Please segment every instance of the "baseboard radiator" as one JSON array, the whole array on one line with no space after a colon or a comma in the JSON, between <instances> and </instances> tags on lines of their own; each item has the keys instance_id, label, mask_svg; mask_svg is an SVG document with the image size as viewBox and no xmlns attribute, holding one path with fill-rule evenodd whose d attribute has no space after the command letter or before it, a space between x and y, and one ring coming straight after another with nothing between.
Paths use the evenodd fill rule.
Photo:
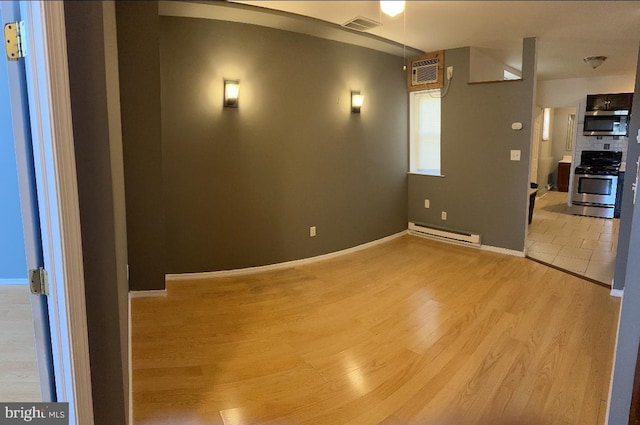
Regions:
<instances>
[{"instance_id":1,"label":"baseboard radiator","mask_svg":"<svg viewBox=\"0 0 640 425\"><path fill-rule=\"evenodd\" d=\"M466 232L462 232L449 229L440 228L433 226L409 222L409 232L415 235L428 237L471 246L480 247L480 235Z\"/></svg>"}]
</instances>

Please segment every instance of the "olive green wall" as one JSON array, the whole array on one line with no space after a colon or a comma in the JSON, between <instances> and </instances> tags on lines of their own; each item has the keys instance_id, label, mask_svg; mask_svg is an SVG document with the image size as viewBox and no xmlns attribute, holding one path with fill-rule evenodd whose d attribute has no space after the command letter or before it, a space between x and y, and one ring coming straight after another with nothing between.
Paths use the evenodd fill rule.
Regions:
<instances>
[{"instance_id":1,"label":"olive green wall","mask_svg":"<svg viewBox=\"0 0 640 425\"><path fill-rule=\"evenodd\" d=\"M165 284L165 254L162 161L160 111L159 32L158 5L156 1L116 1L116 13L123 150L125 183L127 244L130 288L138 290L163 289Z\"/></svg>"},{"instance_id":2,"label":"olive green wall","mask_svg":"<svg viewBox=\"0 0 640 425\"><path fill-rule=\"evenodd\" d=\"M630 411L638 367L638 348L640 340L640 311L637 307L640 303L640 263L638 259L640 250L640 209L633 204L634 192L631 184L636 178L636 162L640 157L640 144L632 142L640 132L640 114L634 113L631 117L629 128L629 144L627 154L625 181L623 188L623 198L616 263L614 290L625 290L622 299L616 346L607 423L612 425L629 423ZM640 111L640 72L636 76L632 111ZM639 52L638 67L640 70L640 52Z\"/></svg>"},{"instance_id":3,"label":"olive green wall","mask_svg":"<svg viewBox=\"0 0 640 425\"><path fill-rule=\"evenodd\" d=\"M121 158L114 154L114 141L119 139L118 129L112 126L107 89L113 88L106 74L112 66L106 54L105 38L114 28L104 26L106 14L112 13L112 8L102 2L64 2L69 74L69 81L78 190L87 321L94 419L96 425L126 424L128 416L128 376L127 297L126 264L122 260L126 255L122 242L127 239L118 223L124 214L124 201L121 194Z\"/></svg>"},{"instance_id":4,"label":"olive green wall","mask_svg":"<svg viewBox=\"0 0 640 425\"><path fill-rule=\"evenodd\" d=\"M204 19L150 16L149 6L142 22L130 9L118 23L119 35L130 36L136 23L146 34L120 56L123 126L127 193L127 215L132 289L163 289L160 277L134 276L134 264L141 264L155 274L215 271L272 264L324 254L366 243L405 230L407 220L481 234L485 245L519 251L524 249L528 193L531 126L535 88L535 39L526 39L523 44L523 81L469 85L469 48L446 51L445 66L454 66L454 80L442 104L443 177L407 176L407 96L401 58L367 49L295 33L251 25ZM223 79L240 79L240 108L222 108ZM351 114L349 105L350 90L360 90L366 100L361 114ZM160 76L161 144L157 142L156 71ZM522 161L509 161L511 149L521 150ZM145 96L133 96L130 91L143 84ZM160 49L159 66L154 67L156 42ZM511 122L523 122L522 131L511 130ZM309 226L317 226L317 237L309 238ZM127 132L127 122L136 128L136 138ZM448 221L440 221L440 211L448 211ZM130 219L144 223L144 234ZM424 199L431 199L431 209L424 209ZM154 36L157 21L159 37ZM159 186L162 202L158 204Z\"/></svg>"},{"instance_id":5,"label":"olive green wall","mask_svg":"<svg viewBox=\"0 0 640 425\"><path fill-rule=\"evenodd\" d=\"M484 245L510 250L524 251L528 200L530 146L535 87L535 69L536 47L535 39L525 39L523 45L523 80L494 83L468 84L469 72L469 47L445 51L445 67L454 66L454 76L447 94L442 99L442 122L441 135L442 177L409 175L409 221L456 230L480 234ZM521 150L521 161L510 161L510 150ZM524 128L519 131L511 130L512 122L521 122ZM430 209L424 209L424 199L430 199ZM441 220L441 211L447 211L447 221Z\"/></svg>"},{"instance_id":6,"label":"olive green wall","mask_svg":"<svg viewBox=\"0 0 640 425\"><path fill-rule=\"evenodd\" d=\"M294 33L252 25L192 18L160 17L164 210L166 222L167 273L199 272L232 269L279 263L337 251L382 238L405 230L407 213L407 90L402 58L363 48ZM223 79L240 79L240 99L238 109L222 108ZM365 99L361 114L350 113L350 90L360 90ZM317 237L309 237L309 226L317 226Z\"/></svg>"}]
</instances>

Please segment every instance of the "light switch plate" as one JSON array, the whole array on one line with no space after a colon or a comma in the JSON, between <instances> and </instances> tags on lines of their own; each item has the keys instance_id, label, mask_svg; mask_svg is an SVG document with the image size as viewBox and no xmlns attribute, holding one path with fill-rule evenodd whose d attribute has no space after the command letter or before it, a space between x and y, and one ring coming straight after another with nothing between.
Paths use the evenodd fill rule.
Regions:
<instances>
[{"instance_id":1,"label":"light switch plate","mask_svg":"<svg viewBox=\"0 0 640 425\"><path fill-rule=\"evenodd\" d=\"M513 161L520 161L521 157L521 151L519 150L511 150L510 153L510 159Z\"/></svg>"}]
</instances>

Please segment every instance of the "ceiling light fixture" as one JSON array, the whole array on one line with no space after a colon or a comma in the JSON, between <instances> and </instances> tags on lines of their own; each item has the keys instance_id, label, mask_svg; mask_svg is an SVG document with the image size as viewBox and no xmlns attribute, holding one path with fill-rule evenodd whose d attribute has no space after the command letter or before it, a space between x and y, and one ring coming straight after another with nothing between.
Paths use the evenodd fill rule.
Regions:
<instances>
[{"instance_id":1,"label":"ceiling light fixture","mask_svg":"<svg viewBox=\"0 0 640 425\"><path fill-rule=\"evenodd\" d=\"M405 1L394 0L396 1L380 1L380 7L383 12L388 15L392 17L396 16L404 10L405 6Z\"/></svg>"},{"instance_id":2,"label":"ceiling light fixture","mask_svg":"<svg viewBox=\"0 0 640 425\"><path fill-rule=\"evenodd\" d=\"M589 56L591 57L586 57L582 60L586 63L594 69L595 69L601 65L608 58L605 56Z\"/></svg>"}]
</instances>

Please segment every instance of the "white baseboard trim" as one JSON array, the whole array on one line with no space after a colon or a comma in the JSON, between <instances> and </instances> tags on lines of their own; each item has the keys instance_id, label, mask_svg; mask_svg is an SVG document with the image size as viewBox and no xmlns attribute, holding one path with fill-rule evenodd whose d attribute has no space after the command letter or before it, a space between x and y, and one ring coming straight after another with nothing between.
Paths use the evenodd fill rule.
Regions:
<instances>
[{"instance_id":1,"label":"white baseboard trim","mask_svg":"<svg viewBox=\"0 0 640 425\"><path fill-rule=\"evenodd\" d=\"M454 240L452 239L444 238L426 234L418 232L412 230L408 230L408 234L414 236L459 246L487 251L502 254L524 258L526 253L523 251L512 250L504 248L491 246L487 245L476 245Z\"/></svg>"},{"instance_id":2,"label":"white baseboard trim","mask_svg":"<svg viewBox=\"0 0 640 425\"><path fill-rule=\"evenodd\" d=\"M611 289L610 294L610 296L614 297L621 298L623 297L624 289Z\"/></svg>"},{"instance_id":3,"label":"white baseboard trim","mask_svg":"<svg viewBox=\"0 0 640 425\"><path fill-rule=\"evenodd\" d=\"M166 297L167 295L167 291L168 290L165 289L161 290L149 290L135 291L131 291L129 292L130 296L131 299L138 298L161 297Z\"/></svg>"},{"instance_id":4,"label":"white baseboard trim","mask_svg":"<svg viewBox=\"0 0 640 425\"><path fill-rule=\"evenodd\" d=\"M525 252L523 251L514 250L486 245L483 245L479 248L482 250L497 253L514 256L524 258L525 256Z\"/></svg>"},{"instance_id":5,"label":"white baseboard trim","mask_svg":"<svg viewBox=\"0 0 640 425\"><path fill-rule=\"evenodd\" d=\"M25 278L26 279L0 279L0 285L25 285L29 284L29 280Z\"/></svg>"},{"instance_id":6,"label":"white baseboard trim","mask_svg":"<svg viewBox=\"0 0 640 425\"><path fill-rule=\"evenodd\" d=\"M132 295L129 291L128 302L128 383L128 397L129 401L128 408L128 425L133 425L133 389L132 356L132 326L131 303Z\"/></svg>"},{"instance_id":7,"label":"white baseboard trim","mask_svg":"<svg viewBox=\"0 0 640 425\"><path fill-rule=\"evenodd\" d=\"M480 249L480 245L456 240L429 234L412 230L408 230L408 235L414 236L425 239L429 239L431 240L459 246L475 249Z\"/></svg>"},{"instance_id":8,"label":"white baseboard trim","mask_svg":"<svg viewBox=\"0 0 640 425\"><path fill-rule=\"evenodd\" d=\"M352 253L379 245L407 234L407 230L370 242L350 248L331 253L308 258L269 265L238 269L207 272L200 272L176 274L166 274L165 277L166 282L175 282L199 279L207 279L217 277L223 277L243 275L277 270L299 266L333 258Z\"/></svg>"},{"instance_id":9,"label":"white baseboard trim","mask_svg":"<svg viewBox=\"0 0 640 425\"><path fill-rule=\"evenodd\" d=\"M610 373L610 382L608 395L607 400L607 406L605 416L605 425L610 425L609 419L610 415L611 403L613 391L613 382L616 366L615 358L617 360L617 349L619 345L620 331L620 326L622 314L622 309L620 305L616 330L616 337L614 345L613 362ZM623 292L623 290L615 290L618 291Z\"/></svg>"}]
</instances>

